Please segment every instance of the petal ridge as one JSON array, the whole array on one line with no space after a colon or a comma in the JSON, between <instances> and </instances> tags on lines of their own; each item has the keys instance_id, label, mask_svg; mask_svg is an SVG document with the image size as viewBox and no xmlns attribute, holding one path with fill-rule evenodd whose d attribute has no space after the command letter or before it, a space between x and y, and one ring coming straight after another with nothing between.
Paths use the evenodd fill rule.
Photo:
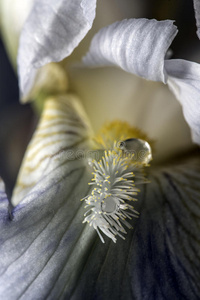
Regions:
<instances>
[{"instance_id":1,"label":"petal ridge","mask_svg":"<svg viewBox=\"0 0 200 300\"><path fill-rule=\"evenodd\" d=\"M18 177L12 198L12 203L15 205L19 203L28 192L29 194L36 185L36 188L38 183L43 178L56 170L61 164L73 162L75 167L79 152L89 147L89 141L92 131L88 119L78 98L73 95L66 94L53 97L50 97L45 100L44 109L36 131L27 149Z\"/></svg>"},{"instance_id":2,"label":"petal ridge","mask_svg":"<svg viewBox=\"0 0 200 300\"><path fill-rule=\"evenodd\" d=\"M135 74L148 80L159 81L166 83L167 77L164 67L164 58L171 43L177 33L177 29L171 20L162 21L143 19L127 19L112 24L100 30L93 38L89 51L83 59L83 63L86 65L95 67L96 66L115 65L120 67L126 71Z\"/></svg>"},{"instance_id":3,"label":"petal ridge","mask_svg":"<svg viewBox=\"0 0 200 300\"><path fill-rule=\"evenodd\" d=\"M36 0L34 4L31 12L25 24L21 34L18 56L18 71L20 82L20 89L23 96L27 96L34 82L36 74L36 70L46 64L54 61L57 62L70 55L91 28L95 16L96 0L74 0L73 2L68 0L52 0L48 1L44 0Z\"/></svg>"}]
</instances>

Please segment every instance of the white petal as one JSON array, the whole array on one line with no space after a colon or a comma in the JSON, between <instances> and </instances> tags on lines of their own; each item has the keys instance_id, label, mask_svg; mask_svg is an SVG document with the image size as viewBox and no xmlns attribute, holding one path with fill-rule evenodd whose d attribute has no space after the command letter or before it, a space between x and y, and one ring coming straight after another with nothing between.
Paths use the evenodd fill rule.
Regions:
<instances>
[{"instance_id":1,"label":"white petal","mask_svg":"<svg viewBox=\"0 0 200 300\"><path fill-rule=\"evenodd\" d=\"M95 16L96 0L73 0L75 1L67 0L36 0L32 10L25 24L21 35L18 58L19 77L20 81L20 87L22 94L27 95L34 81L36 69L52 61L59 61L70 55L91 28Z\"/></svg>"},{"instance_id":2,"label":"white petal","mask_svg":"<svg viewBox=\"0 0 200 300\"><path fill-rule=\"evenodd\" d=\"M164 68L164 57L173 39L177 32L176 26L173 25L173 21L168 20L159 22L155 20L139 19L130 19L117 22L99 31L93 39L88 54L83 58L83 62L87 65L91 66L114 65L120 66L124 70L150 80L166 82L166 76Z\"/></svg>"},{"instance_id":3,"label":"white petal","mask_svg":"<svg viewBox=\"0 0 200 300\"><path fill-rule=\"evenodd\" d=\"M138 0L123 0L125 1L119 0L99 0L96 10L96 14L95 21L90 31L87 35L82 41L81 43L65 61L67 63L80 61L85 53L87 53L90 44L93 37L100 29L113 23L117 21L122 20L126 18L135 18L140 17L143 15L145 7L145 3L138 3L137 4Z\"/></svg>"},{"instance_id":4,"label":"white petal","mask_svg":"<svg viewBox=\"0 0 200 300\"><path fill-rule=\"evenodd\" d=\"M199 99L200 91L199 86L200 66L194 63L182 60L165 60L165 54L177 31L172 21L161 21L141 19L132 19L116 23L100 31L94 38L89 52L83 59L84 63L91 66L109 65L113 64L119 66L126 71L130 72L149 80L161 81L167 83L183 107L184 116L192 131L192 136L195 143L200 144L200 104Z\"/></svg>"},{"instance_id":5,"label":"white petal","mask_svg":"<svg viewBox=\"0 0 200 300\"><path fill-rule=\"evenodd\" d=\"M197 34L200 39L200 1L198 0L193 0L194 4L195 14L197 26Z\"/></svg>"},{"instance_id":6,"label":"white petal","mask_svg":"<svg viewBox=\"0 0 200 300\"><path fill-rule=\"evenodd\" d=\"M169 87L173 91L177 98L180 102L183 108L183 112L186 120L191 128L193 141L200 145L200 65L196 63L183 60L178 60L172 59L174 60L165 60L165 67L169 77L168 82Z\"/></svg>"},{"instance_id":7,"label":"white petal","mask_svg":"<svg viewBox=\"0 0 200 300\"><path fill-rule=\"evenodd\" d=\"M76 151L86 148L88 144L88 140L90 136L91 132L90 126L81 105L76 97L71 95L63 95L61 96L53 97L46 100L43 113L39 125L29 146L22 165L20 171L17 182L12 199L13 205L17 205L21 200L22 202L24 196L31 192L34 187L45 177L54 172L62 162L72 161L76 161Z\"/></svg>"},{"instance_id":8,"label":"white petal","mask_svg":"<svg viewBox=\"0 0 200 300\"><path fill-rule=\"evenodd\" d=\"M140 217L130 221L135 230L128 231L125 242L119 238L116 245L105 236L106 242L103 246L94 229L81 223L84 211L84 204L78 200L88 192L87 177L87 171L77 162L76 166L72 163L64 165L60 164L55 172L43 178L29 195L13 211L14 220L1 223L0 250L0 299L4 300L27 299L33 300L38 299L109 299L138 299L198 299L200 292L200 275L199 271L200 259L199 253L200 245L199 231L200 223L200 171L199 156L192 161L185 162L181 165L175 164L170 168L164 168L155 170L152 176L151 183L142 187L139 201L135 204L140 213Z\"/></svg>"}]
</instances>

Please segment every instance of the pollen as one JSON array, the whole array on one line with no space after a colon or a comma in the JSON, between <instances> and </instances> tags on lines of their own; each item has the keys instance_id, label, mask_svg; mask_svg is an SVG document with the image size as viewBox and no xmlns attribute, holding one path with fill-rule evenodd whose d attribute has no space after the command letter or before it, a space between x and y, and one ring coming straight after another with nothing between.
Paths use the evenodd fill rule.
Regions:
<instances>
[{"instance_id":1,"label":"pollen","mask_svg":"<svg viewBox=\"0 0 200 300\"><path fill-rule=\"evenodd\" d=\"M152 147L153 141L150 141L150 140L146 134L139 129L134 127L132 127L126 122L124 122L117 120L107 123L100 129L98 133L93 139L95 143L97 149L103 148L104 149L109 149L113 147L113 144L117 144L120 140L121 141L132 138L138 138L149 142Z\"/></svg>"}]
</instances>

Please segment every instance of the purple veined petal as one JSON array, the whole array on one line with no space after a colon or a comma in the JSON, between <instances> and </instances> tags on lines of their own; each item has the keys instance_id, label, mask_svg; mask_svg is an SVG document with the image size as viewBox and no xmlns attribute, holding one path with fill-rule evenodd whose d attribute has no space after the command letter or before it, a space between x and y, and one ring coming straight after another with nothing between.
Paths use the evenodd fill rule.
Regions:
<instances>
[{"instance_id":1,"label":"purple veined petal","mask_svg":"<svg viewBox=\"0 0 200 300\"><path fill-rule=\"evenodd\" d=\"M164 68L164 57L172 41L177 33L177 28L173 25L173 21L168 20L164 21L160 21L144 19L130 19L114 23L109 26L102 29L93 37L89 51L83 59L84 64L88 66L96 66L115 65L120 67L124 70L149 80L166 82L167 78Z\"/></svg>"},{"instance_id":2,"label":"purple veined petal","mask_svg":"<svg viewBox=\"0 0 200 300\"><path fill-rule=\"evenodd\" d=\"M95 231L82 224L84 209L84 204L79 200L86 195L88 191L88 173L85 167L81 163L81 161L71 161L58 164L56 169L47 176L43 176L27 196L24 197L23 201L16 206L12 214L14 219L6 222L0 222L0 249L1 253L0 258L0 299L47 299L49 294L50 299L56 299L54 288L56 289L56 295L61 294L64 287L68 286L68 292L64 294L70 293L74 286L69 282L76 282L79 272L74 272L74 267L80 268L85 262L85 255L90 252L91 242L94 239ZM65 278L68 273L67 280L63 280L63 274ZM61 282L62 288L59 288Z\"/></svg>"},{"instance_id":3,"label":"purple veined petal","mask_svg":"<svg viewBox=\"0 0 200 300\"><path fill-rule=\"evenodd\" d=\"M174 59L165 61L165 66L168 76L168 83L169 87L173 92L183 107L183 111L185 118L191 129L193 141L199 145L200 145L200 65L196 63L183 60Z\"/></svg>"},{"instance_id":4,"label":"purple veined petal","mask_svg":"<svg viewBox=\"0 0 200 300\"><path fill-rule=\"evenodd\" d=\"M112 299L124 298L129 299L143 299L147 294L149 299L161 299L198 298L200 287L199 281L200 275L199 269L200 261L198 253L200 244L199 236L200 212L199 164L199 157L196 162L186 162L181 165L176 165L170 168L161 169L153 174L151 180L151 184L145 186L142 190L141 200L143 200L141 206L140 217L135 223L133 219L132 223L135 229L133 233L129 232L125 241L118 241L116 245L111 242L108 246L106 238L105 247L100 247L97 241L93 246L87 263L82 271L81 276L73 293L73 298L78 299L85 289L84 297L86 298L106 299L110 294ZM91 275L91 268L93 281L88 280Z\"/></svg>"},{"instance_id":5,"label":"purple veined petal","mask_svg":"<svg viewBox=\"0 0 200 300\"><path fill-rule=\"evenodd\" d=\"M151 184L144 186L141 191L141 195L136 205L141 217L130 221L135 229L127 233L126 240L119 240L116 245L106 237L106 243L102 244L95 231L90 226L81 224L85 205L78 200L88 193L88 184L87 171L79 163L71 169L67 170L64 165L60 164L57 170L49 176L44 176L32 192L24 198L23 202L16 206L13 213L14 219L1 226L0 242L0 299L14 299L20 298L24 300L45 299L82 299L84 294L85 299L116 299L143 299L145 294L150 299L166 299L198 299L200 291L200 275L199 270L200 262L199 253L200 241L199 237L200 215L200 181L199 156L181 164L175 163L170 167L157 169L151 176Z\"/></svg>"},{"instance_id":6,"label":"purple veined petal","mask_svg":"<svg viewBox=\"0 0 200 300\"><path fill-rule=\"evenodd\" d=\"M96 0L76 0L72 1L68 0L49 0L36 0L29 16L25 24L21 34L18 57L18 71L22 96L27 96L33 84L37 69L50 62L56 61L60 61L64 58L70 55L91 28L95 16Z\"/></svg>"},{"instance_id":7,"label":"purple veined petal","mask_svg":"<svg viewBox=\"0 0 200 300\"><path fill-rule=\"evenodd\" d=\"M198 37L200 38L200 1L198 0L193 0L194 4L195 16L196 18L197 32Z\"/></svg>"}]
</instances>

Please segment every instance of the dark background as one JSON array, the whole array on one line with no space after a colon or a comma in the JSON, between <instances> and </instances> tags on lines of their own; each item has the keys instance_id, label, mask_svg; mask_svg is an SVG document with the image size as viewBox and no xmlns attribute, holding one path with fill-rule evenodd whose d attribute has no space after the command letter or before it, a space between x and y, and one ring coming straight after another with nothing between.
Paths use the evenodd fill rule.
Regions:
<instances>
[{"instance_id":1,"label":"dark background","mask_svg":"<svg viewBox=\"0 0 200 300\"><path fill-rule=\"evenodd\" d=\"M7 56L2 40L0 40L0 175L3 179L6 184L7 192L10 197L12 191L21 162L23 155L33 130L34 122L35 117L30 105L21 105L19 102L19 98L18 83L17 78Z\"/></svg>"}]
</instances>

